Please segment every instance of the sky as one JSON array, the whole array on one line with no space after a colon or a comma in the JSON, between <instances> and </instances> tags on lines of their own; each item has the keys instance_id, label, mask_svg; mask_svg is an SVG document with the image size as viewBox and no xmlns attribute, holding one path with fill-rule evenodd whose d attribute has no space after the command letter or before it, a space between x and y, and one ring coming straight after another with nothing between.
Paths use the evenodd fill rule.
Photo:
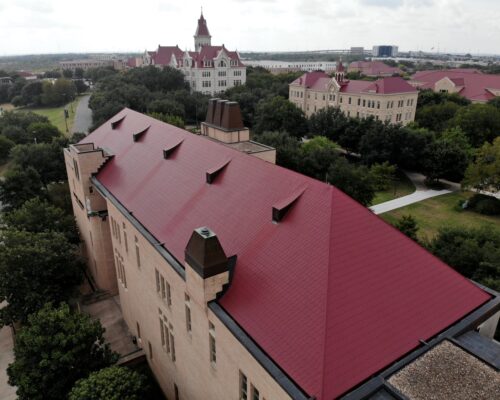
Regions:
<instances>
[{"instance_id":1,"label":"sky","mask_svg":"<svg viewBox=\"0 0 500 400\"><path fill-rule=\"evenodd\" d=\"M153 50L159 45L178 45L182 49L192 49L197 20L202 6L212 38L212 44L225 44L226 48L242 51L286 51L340 49L362 46L368 49L381 44L395 44L403 51L412 50L500 54L500 1L496 0L230 0L143 0L139 1L97 0L74 1L60 0L0 0L0 55L61 53L72 52L142 52L146 49Z\"/></svg>"}]
</instances>

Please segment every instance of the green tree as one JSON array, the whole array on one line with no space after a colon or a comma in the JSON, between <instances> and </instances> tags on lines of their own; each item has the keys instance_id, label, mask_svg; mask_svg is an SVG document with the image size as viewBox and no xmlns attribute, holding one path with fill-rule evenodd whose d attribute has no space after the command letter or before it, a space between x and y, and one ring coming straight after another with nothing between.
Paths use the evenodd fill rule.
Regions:
<instances>
[{"instance_id":1,"label":"green tree","mask_svg":"<svg viewBox=\"0 0 500 400\"><path fill-rule=\"evenodd\" d=\"M332 140L337 141L350 123L349 119L345 115L339 108L329 107L318 110L309 119L309 132L314 135L319 135L324 136Z\"/></svg>"},{"instance_id":2,"label":"green tree","mask_svg":"<svg viewBox=\"0 0 500 400\"><path fill-rule=\"evenodd\" d=\"M357 167L350 165L348 161L341 157L337 157L328 170L328 181L332 184L363 205L368 206L372 201L375 194L374 187L368 170L365 166Z\"/></svg>"},{"instance_id":3,"label":"green tree","mask_svg":"<svg viewBox=\"0 0 500 400\"><path fill-rule=\"evenodd\" d=\"M116 366L112 366L92 373L86 378L77 381L69 395L69 400L140 400L148 398L149 388L145 376L125 367Z\"/></svg>"},{"instance_id":4,"label":"green tree","mask_svg":"<svg viewBox=\"0 0 500 400\"><path fill-rule=\"evenodd\" d=\"M465 177L462 183L463 186L467 188L471 187L479 190L494 191L500 191L500 137L494 140L493 144L485 143L478 151L474 162L469 165L465 173Z\"/></svg>"},{"instance_id":5,"label":"green tree","mask_svg":"<svg viewBox=\"0 0 500 400\"><path fill-rule=\"evenodd\" d=\"M41 98L43 91L43 86L41 81L35 81L26 84L23 88L21 92L21 96L23 101L23 104L28 105L41 105Z\"/></svg>"},{"instance_id":6,"label":"green tree","mask_svg":"<svg viewBox=\"0 0 500 400\"><path fill-rule=\"evenodd\" d=\"M429 243L429 250L434 254L463 275L480 283L488 284L493 290L500 290L500 231L489 228L473 229L462 227L447 227L439 230L438 235Z\"/></svg>"},{"instance_id":7,"label":"green tree","mask_svg":"<svg viewBox=\"0 0 500 400\"><path fill-rule=\"evenodd\" d=\"M76 88L74 84L70 79L61 78L52 83L49 81L45 81L43 85L42 104L49 106L58 106L63 105L71 101L75 98L76 94Z\"/></svg>"},{"instance_id":8,"label":"green tree","mask_svg":"<svg viewBox=\"0 0 500 400\"><path fill-rule=\"evenodd\" d=\"M74 72L74 77L77 79L82 79L84 76L84 70L81 68L76 68Z\"/></svg>"},{"instance_id":9,"label":"green tree","mask_svg":"<svg viewBox=\"0 0 500 400\"><path fill-rule=\"evenodd\" d=\"M8 126L14 126L19 128L23 130L23 131L27 131L28 127L33 123L40 122L48 123L49 121L47 117L36 114L32 112L18 111L5 111L0 117L0 130L2 130Z\"/></svg>"},{"instance_id":10,"label":"green tree","mask_svg":"<svg viewBox=\"0 0 500 400\"><path fill-rule=\"evenodd\" d=\"M0 302L7 301L8 305L0 311L0 321L1 325L11 324L19 320L25 322L29 314L37 311L47 302L57 303L69 300L71 296L75 294L76 286L82 282L83 272L83 264L77 255L77 248L68 242L64 235L57 232L35 233L24 231L7 230L3 233L2 242L0 246Z\"/></svg>"},{"instance_id":11,"label":"green tree","mask_svg":"<svg viewBox=\"0 0 500 400\"><path fill-rule=\"evenodd\" d=\"M183 119L180 117L172 115L159 113L155 112L150 112L152 113L148 113L148 115L163 122L176 126L183 129L185 128L185 124Z\"/></svg>"},{"instance_id":12,"label":"green tree","mask_svg":"<svg viewBox=\"0 0 500 400\"><path fill-rule=\"evenodd\" d=\"M461 181L468 164L468 153L458 144L444 140L436 140L430 143L424 150L422 164L422 171L430 181L436 181L443 177L455 181Z\"/></svg>"},{"instance_id":13,"label":"green tree","mask_svg":"<svg viewBox=\"0 0 500 400\"><path fill-rule=\"evenodd\" d=\"M70 69L64 69L62 72L63 77L66 78L71 79L73 76L73 71Z\"/></svg>"},{"instance_id":14,"label":"green tree","mask_svg":"<svg viewBox=\"0 0 500 400\"><path fill-rule=\"evenodd\" d=\"M24 169L31 167L35 169L45 187L50 183L66 180L66 174L64 157L61 144L68 143L64 138L60 141L56 140L51 143L44 143L20 145L14 147L11 152L11 156L14 164Z\"/></svg>"},{"instance_id":15,"label":"green tree","mask_svg":"<svg viewBox=\"0 0 500 400\"><path fill-rule=\"evenodd\" d=\"M262 101L256 106L254 132L257 134L267 131L285 131L296 137L301 137L305 135L308 129L307 125L307 121L303 112L292 103L280 96L276 96Z\"/></svg>"},{"instance_id":16,"label":"green tree","mask_svg":"<svg viewBox=\"0 0 500 400\"><path fill-rule=\"evenodd\" d=\"M0 163L2 164L6 162L9 156L11 150L15 145L15 143L6 137L2 135L0 135Z\"/></svg>"},{"instance_id":17,"label":"green tree","mask_svg":"<svg viewBox=\"0 0 500 400\"><path fill-rule=\"evenodd\" d=\"M17 387L17 395L20 400L65 400L74 384L79 380L87 377L90 373L109 366L115 362L117 357L105 342L103 337L104 329L98 321L92 321L89 316L72 312L67 305L62 305L58 308L53 308L49 305L45 305L41 310L29 317L29 323L20 332L16 339L14 350L15 360L7 369L10 384Z\"/></svg>"},{"instance_id":18,"label":"green tree","mask_svg":"<svg viewBox=\"0 0 500 400\"><path fill-rule=\"evenodd\" d=\"M55 126L50 123L41 122L37 122L29 125L27 129L28 133L35 143L50 143L54 138L61 137L61 132Z\"/></svg>"},{"instance_id":19,"label":"green tree","mask_svg":"<svg viewBox=\"0 0 500 400\"><path fill-rule=\"evenodd\" d=\"M460 127L467 137L471 145L476 148L482 146L486 141L491 142L500 135L500 110L492 105L488 104L473 104L459 109L452 122L456 126Z\"/></svg>"},{"instance_id":20,"label":"green tree","mask_svg":"<svg viewBox=\"0 0 500 400\"><path fill-rule=\"evenodd\" d=\"M74 84L77 92L79 94L86 92L89 88L85 83L83 79L78 79L73 81Z\"/></svg>"},{"instance_id":21,"label":"green tree","mask_svg":"<svg viewBox=\"0 0 500 400\"><path fill-rule=\"evenodd\" d=\"M0 201L3 205L3 209L7 211L17 208L30 199L37 196L44 197L42 182L38 173L32 166L24 169L18 166L14 166L7 171L3 180L0 181Z\"/></svg>"},{"instance_id":22,"label":"green tree","mask_svg":"<svg viewBox=\"0 0 500 400\"><path fill-rule=\"evenodd\" d=\"M496 97L488 101L488 104L493 106L497 108L498 109L500 109L500 97Z\"/></svg>"},{"instance_id":23,"label":"green tree","mask_svg":"<svg viewBox=\"0 0 500 400\"><path fill-rule=\"evenodd\" d=\"M404 215L396 222L395 227L407 236L413 240L418 242L418 238L417 236L419 228L416 219L411 215Z\"/></svg>"},{"instance_id":24,"label":"green tree","mask_svg":"<svg viewBox=\"0 0 500 400\"><path fill-rule=\"evenodd\" d=\"M276 163L281 166L289 169L296 170L298 169L298 164L300 157L300 148L301 146L298 139L289 135L287 132L263 132L262 134L253 136L253 140L272 147L276 149Z\"/></svg>"},{"instance_id":25,"label":"green tree","mask_svg":"<svg viewBox=\"0 0 500 400\"><path fill-rule=\"evenodd\" d=\"M380 164L377 163L372 165L370 168L370 173L374 190L377 191L387 190L395 179L396 170L396 166L392 165L387 161Z\"/></svg>"},{"instance_id":26,"label":"green tree","mask_svg":"<svg viewBox=\"0 0 500 400\"><path fill-rule=\"evenodd\" d=\"M323 136L314 136L314 137L308 140L304 143L302 145L302 150L305 152L310 152L316 149L322 149L337 150L339 147L336 143L328 139L327 137Z\"/></svg>"},{"instance_id":27,"label":"green tree","mask_svg":"<svg viewBox=\"0 0 500 400\"><path fill-rule=\"evenodd\" d=\"M63 210L52 205L46 201L36 197L27 201L19 208L10 212L3 214L3 222L12 230L25 231L33 233L56 232L62 233L70 243L77 244L79 239L74 217Z\"/></svg>"},{"instance_id":28,"label":"green tree","mask_svg":"<svg viewBox=\"0 0 500 400\"><path fill-rule=\"evenodd\" d=\"M186 117L185 116L185 110L183 105L178 102L174 100L168 99L158 99L160 100L155 100L150 103L148 107L149 112L175 116L182 118Z\"/></svg>"},{"instance_id":29,"label":"green tree","mask_svg":"<svg viewBox=\"0 0 500 400\"><path fill-rule=\"evenodd\" d=\"M441 104L436 104L430 105L417 109L416 117L415 119L419 127L425 128L435 132L440 132L446 129L451 124L453 119L461 108L462 107L453 102L448 101Z\"/></svg>"}]
</instances>

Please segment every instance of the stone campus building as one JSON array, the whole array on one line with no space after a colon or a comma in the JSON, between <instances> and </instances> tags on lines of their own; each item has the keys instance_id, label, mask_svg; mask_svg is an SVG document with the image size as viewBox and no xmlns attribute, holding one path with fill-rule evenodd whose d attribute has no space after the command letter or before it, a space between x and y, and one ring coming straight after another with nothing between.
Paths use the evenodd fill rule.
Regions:
<instances>
[{"instance_id":1,"label":"stone campus building","mask_svg":"<svg viewBox=\"0 0 500 400\"><path fill-rule=\"evenodd\" d=\"M350 80L344 79L344 68L341 62L333 78L324 72L318 71L304 74L289 85L289 100L305 112L308 117L321 109L328 107L338 107L349 117L365 118L371 116L379 120L406 125L414 120L417 106L418 91L403 79L399 77L388 77L379 79L375 81Z\"/></svg>"},{"instance_id":2,"label":"stone campus building","mask_svg":"<svg viewBox=\"0 0 500 400\"><path fill-rule=\"evenodd\" d=\"M140 61L141 65L169 66L180 70L185 74L185 79L189 84L192 90L211 95L215 95L235 86L246 84L246 67L242 62L237 51L230 51L224 46L212 46L210 34L205 17L201 13L194 38L195 51L183 51L177 46L163 46L159 45L156 51L146 51Z\"/></svg>"},{"instance_id":3,"label":"stone campus building","mask_svg":"<svg viewBox=\"0 0 500 400\"><path fill-rule=\"evenodd\" d=\"M191 133L126 108L64 153L74 212L82 241L82 247L95 288L118 294L125 322L144 352L158 382L169 400L264 400L401 399L400 392L415 400L407 385L418 372L430 374L433 361L453 359L469 372L456 379L457 368L440 367L432 373L440 378L417 387L419 391L433 393L451 380L455 391L480 385L488 400L497 389L500 348L491 341L500 313L499 295L468 280L336 188L262 160L257 153L246 154L230 144L248 140L235 104L212 100L203 131L208 137ZM432 355L422 361L420 355Z\"/></svg>"}]
</instances>

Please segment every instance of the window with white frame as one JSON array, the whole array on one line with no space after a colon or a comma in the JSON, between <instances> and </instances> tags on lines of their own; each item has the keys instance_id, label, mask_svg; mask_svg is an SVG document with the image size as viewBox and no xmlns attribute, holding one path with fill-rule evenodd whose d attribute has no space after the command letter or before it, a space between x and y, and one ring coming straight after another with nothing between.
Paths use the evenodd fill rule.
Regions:
<instances>
[{"instance_id":1,"label":"window with white frame","mask_svg":"<svg viewBox=\"0 0 500 400\"><path fill-rule=\"evenodd\" d=\"M210 360L213 366L214 364L215 366L217 359L216 347L215 332L215 327L210 321L209 324L209 342Z\"/></svg>"},{"instance_id":2,"label":"window with white frame","mask_svg":"<svg viewBox=\"0 0 500 400\"><path fill-rule=\"evenodd\" d=\"M244 374L240 371L240 376L239 374L240 381L239 400L248 400L248 381L246 375Z\"/></svg>"},{"instance_id":3,"label":"window with white frame","mask_svg":"<svg viewBox=\"0 0 500 400\"><path fill-rule=\"evenodd\" d=\"M186 292L185 297L185 310L186 326L186 330L189 332L187 333L191 333L192 329L191 312L190 297Z\"/></svg>"}]
</instances>

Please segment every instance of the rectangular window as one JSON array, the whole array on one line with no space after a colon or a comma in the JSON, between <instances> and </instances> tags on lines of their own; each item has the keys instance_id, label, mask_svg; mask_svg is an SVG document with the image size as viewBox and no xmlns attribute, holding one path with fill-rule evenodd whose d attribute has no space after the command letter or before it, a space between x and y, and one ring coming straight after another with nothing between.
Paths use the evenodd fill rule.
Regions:
<instances>
[{"instance_id":1,"label":"rectangular window","mask_svg":"<svg viewBox=\"0 0 500 400\"><path fill-rule=\"evenodd\" d=\"M126 226L124 222L122 225L123 229L124 243L126 252L128 253L128 242L126 230Z\"/></svg>"},{"instance_id":2,"label":"rectangular window","mask_svg":"<svg viewBox=\"0 0 500 400\"><path fill-rule=\"evenodd\" d=\"M260 398L260 394L257 388L255 388L252 384L251 386L251 400L259 400Z\"/></svg>"},{"instance_id":3,"label":"rectangular window","mask_svg":"<svg viewBox=\"0 0 500 400\"><path fill-rule=\"evenodd\" d=\"M240 396L239 400L248 400L248 383L247 378L240 370Z\"/></svg>"},{"instance_id":4,"label":"rectangular window","mask_svg":"<svg viewBox=\"0 0 500 400\"><path fill-rule=\"evenodd\" d=\"M343 104L343 97L340 96L339 100L341 104L342 102Z\"/></svg>"},{"instance_id":5,"label":"rectangular window","mask_svg":"<svg viewBox=\"0 0 500 400\"><path fill-rule=\"evenodd\" d=\"M161 343L163 348L167 347L166 346L165 332L164 327L163 320L161 316L160 315L159 321L160 325L160 329Z\"/></svg>"},{"instance_id":6,"label":"rectangular window","mask_svg":"<svg viewBox=\"0 0 500 400\"><path fill-rule=\"evenodd\" d=\"M78 180L80 180L79 170L78 168L78 164L76 160L74 159L73 158L73 163L74 167L75 175Z\"/></svg>"},{"instance_id":7,"label":"rectangular window","mask_svg":"<svg viewBox=\"0 0 500 400\"><path fill-rule=\"evenodd\" d=\"M136 320L136 324L137 338L140 339L141 339L141 334L140 325Z\"/></svg>"},{"instance_id":8,"label":"rectangular window","mask_svg":"<svg viewBox=\"0 0 500 400\"><path fill-rule=\"evenodd\" d=\"M153 360L153 351L152 346L150 341L148 341L148 345L149 355L150 359Z\"/></svg>"},{"instance_id":9,"label":"rectangular window","mask_svg":"<svg viewBox=\"0 0 500 400\"><path fill-rule=\"evenodd\" d=\"M174 384L174 388L175 400L180 400L180 397L179 390L176 384Z\"/></svg>"},{"instance_id":10,"label":"rectangular window","mask_svg":"<svg viewBox=\"0 0 500 400\"><path fill-rule=\"evenodd\" d=\"M191 317L190 298L191 297L187 294L185 294L185 306L186 328L189 333L191 333L192 329Z\"/></svg>"},{"instance_id":11,"label":"rectangular window","mask_svg":"<svg viewBox=\"0 0 500 400\"><path fill-rule=\"evenodd\" d=\"M155 273L156 289L157 293L160 294L160 275L158 270L156 269L155 268Z\"/></svg>"},{"instance_id":12,"label":"rectangular window","mask_svg":"<svg viewBox=\"0 0 500 400\"><path fill-rule=\"evenodd\" d=\"M212 364L216 364L216 348L215 333L215 329L214 325L210 322L209 323L209 334L210 360Z\"/></svg>"},{"instance_id":13,"label":"rectangular window","mask_svg":"<svg viewBox=\"0 0 500 400\"><path fill-rule=\"evenodd\" d=\"M350 96L348 99L348 104L351 104L352 103L352 99Z\"/></svg>"},{"instance_id":14,"label":"rectangular window","mask_svg":"<svg viewBox=\"0 0 500 400\"><path fill-rule=\"evenodd\" d=\"M169 283L165 280L166 296L166 301L168 306L170 307L172 305L171 294L171 288Z\"/></svg>"},{"instance_id":15,"label":"rectangular window","mask_svg":"<svg viewBox=\"0 0 500 400\"><path fill-rule=\"evenodd\" d=\"M172 325L169 325L169 336L170 348L171 358L174 363L176 361L175 348L175 344Z\"/></svg>"},{"instance_id":16,"label":"rectangular window","mask_svg":"<svg viewBox=\"0 0 500 400\"><path fill-rule=\"evenodd\" d=\"M363 107L367 106L366 105L366 100L363 99Z\"/></svg>"},{"instance_id":17,"label":"rectangular window","mask_svg":"<svg viewBox=\"0 0 500 400\"><path fill-rule=\"evenodd\" d=\"M141 261L139 247L138 239L139 238L135 237L135 241L136 257L137 267L140 268L141 266Z\"/></svg>"}]
</instances>

